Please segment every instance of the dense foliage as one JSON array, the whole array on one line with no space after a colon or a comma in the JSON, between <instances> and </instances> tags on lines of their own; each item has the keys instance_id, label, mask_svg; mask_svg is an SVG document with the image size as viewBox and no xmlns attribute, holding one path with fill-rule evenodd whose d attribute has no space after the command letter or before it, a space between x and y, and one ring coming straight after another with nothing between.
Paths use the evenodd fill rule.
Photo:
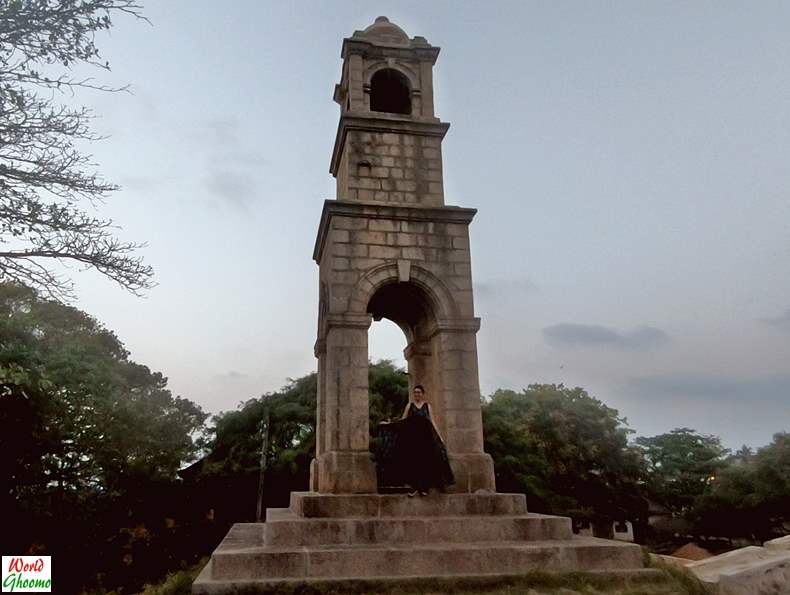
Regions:
<instances>
[{"instance_id":1,"label":"dense foliage","mask_svg":"<svg viewBox=\"0 0 790 595\"><path fill-rule=\"evenodd\" d=\"M698 531L704 534L746 538L760 542L790 533L790 433L777 433L770 444L758 450L755 454L744 453L731 459L721 468L707 491L696 500L693 512Z\"/></svg>"},{"instance_id":2,"label":"dense foliage","mask_svg":"<svg viewBox=\"0 0 790 595\"><path fill-rule=\"evenodd\" d=\"M643 477L642 461L638 451L628 444L629 430L617 411L608 407L579 388L570 389L562 385L539 385L535 384L520 392L497 390L483 408L485 449L494 458L498 491L526 492L531 510L572 516L576 520L611 526L613 520L644 520L646 509L639 483Z\"/></svg>"},{"instance_id":3,"label":"dense foliage","mask_svg":"<svg viewBox=\"0 0 790 595\"><path fill-rule=\"evenodd\" d=\"M667 433L652 437L638 437L635 442L642 450L648 466L647 492L650 498L677 514L687 513L697 498L706 492L720 470L725 464L724 458L729 451L722 447L720 439L715 436L701 435L689 428L679 428Z\"/></svg>"},{"instance_id":4,"label":"dense foliage","mask_svg":"<svg viewBox=\"0 0 790 595\"><path fill-rule=\"evenodd\" d=\"M147 498L158 497L176 478L176 470L199 453L206 414L191 401L171 395L163 375L133 361L114 333L80 310L43 298L29 288L13 284L0 284L0 464L2 487L0 505L8 517L2 535L3 551L56 551L64 562L93 551L97 559L117 549L117 563L130 554L131 543L151 536L135 528L144 516L162 511ZM158 515L157 522L164 523L164 513Z\"/></svg>"},{"instance_id":5,"label":"dense foliage","mask_svg":"<svg viewBox=\"0 0 790 595\"><path fill-rule=\"evenodd\" d=\"M242 495L234 505L244 519L252 520L257 496L265 420L268 420L266 467L263 498L265 506L287 506L290 491L308 490L310 462L315 452L316 387L316 373L290 381L279 391L246 401L235 411L225 412L213 418L213 439L209 455L186 474L192 481L199 482L208 492L216 494L217 509L227 489L233 489ZM370 407L371 427L374 431L378 422L401 414L408 399L408 383L406 375L389 361L383 360L369 366Z\"/></svg>"}]
</instances>

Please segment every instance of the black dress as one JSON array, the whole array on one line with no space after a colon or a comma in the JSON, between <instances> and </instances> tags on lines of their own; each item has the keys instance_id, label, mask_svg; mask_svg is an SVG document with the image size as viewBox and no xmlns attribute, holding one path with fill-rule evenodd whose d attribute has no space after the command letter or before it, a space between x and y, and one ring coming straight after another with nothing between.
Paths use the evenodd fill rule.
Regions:
<instances>
[{"instance_id":1,"label":"black dress","mask_svg":"<svg viewBox=\"0 0 790 595\"><path fill-rule=\"evenodd\" d=\"M387 486L408 485L417 490L426 491L431 487L442 488L455 482L445 447L432 424L427 403L419 408L412 402L404 419L379 426L379 447L376 453L376 459L380 485Z\"/></svg>"}]
</instances>

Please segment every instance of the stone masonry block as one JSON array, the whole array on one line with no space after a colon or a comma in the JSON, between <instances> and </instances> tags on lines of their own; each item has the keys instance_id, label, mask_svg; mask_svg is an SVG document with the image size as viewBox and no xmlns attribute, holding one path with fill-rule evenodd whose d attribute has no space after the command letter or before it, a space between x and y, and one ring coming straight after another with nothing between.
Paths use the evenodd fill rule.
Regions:
<instances>
[{"instance_id":1,"label":"stone masonry block","mask_svg":"<svg viewBox=\"0 0 790 595\"><path fill-rule=\"evenodd\" d=\"M470 261L470 254L468 251L456 250L443 250L443 256L446 261L452 263L468 264Z\"/></svg>"},{"instance_id":2,"label":"stone masonry block","mask_svg":"<svg viewBox=\"0 0 790 595\"><path fill-rule=\"evenodd\" d=\"M355 243L378 244L386 245L386 234L382 232L364 231L351 232L351 241Z\"/></svg>"},{"instance_id":3,"label":"stone masonry block","mask_svg":"<svg viewBox=\"0 0 790 595\"><path fill-rule=\"evenodd\" d=\"M349 242L349 232L345 230L340 230L334 229L329 231L329 238L330 242L341 243L345 243Z\"/></svg>"},{"instance_id":4,"label":"stone masonry block","mask_svg":"<svg viewBox=\"0 0 790 595\"><path fill-rule=\"evenodd\" d=\"M350 186L362 189L375 190L381 190L381 184L380 180L364 177L358 178L352 178L350 181Z\"/></svg>"},{"instance_id":5,"label":"stone masonry block","mask_svg":"<svg viewBox=\"0 0 790 595\"><path fill-rule=\"evenodd\" d=\"M415 181L405 180L396 180L395 186L398 191L409 192L417 192L417 184Z\"/></svg>"},{"instance_id":6,"label":"stone masonry block","mask_svg":"<svg viewBox=\"0 0 790 595\"><path fill-rule=\"evenodd\" d=\"M334 217L332 220L332 228L338 230L353 230L366 229L368 223L367 219L354 217Z\"/></svg>"},{"instance_id":7,"label":"stone masonry block","mask_svg":"<svg viewBox=\"0 0 790 595\"><path fill-rule=\"evenodd\" d=\"M454 264L453 269L454 274L459 275L471 275L471 266L466 263L457 263L459 264Z\"/></svg>"},{"instance_id":8,"label":"stone masonry block","mask_svg":"<svg viewBox=\"0 0 790 595\"><path fill-rule=\"evenodd\" d=\"M400 222L392 220L384 219L370 219L369 224L369 228L371 231L375 231L394 232L400 230Z\"/></svg>"},{"instance_id":9,"label":"stone masonry block","mask_svg":"<svg viewBox=\"0 0 790 595\"><path fill-rule=\"evenodd\" d=\"M464 224L452 223L448 223L446 226L446 232L450 235L468 237L468 226Z\"/></svg>"},{"instance_id":10,"label":"stone masonry block","mask_svg":"<svg viewBox=\"0 0 790 595\"><path fill-rule=\"evenodd\" d=\"M390 239L394 240L394 245L401 246L415 246L417 243L417 236L413 234L406 233L400 232L401 233L392 234L393 237Z\"/></svg>"},{"instance_id":11,"label":"stone masonry block","mask_svg":"<svg viewBox=\"0 0 790 595\"><path fill-rule=\"evenodd\" d=\"M421 248L411 247L406 247L402 248L402 257L404 258L416 260L425 260L425 250Z\"/></svg>"},{"instance_id":12,"label":"stone masonry block","mask_svg":"<svg viewBox=\"0 0 790 595\"><path fill-rule=\"evenodd\" d=\"M369 253L372 258L389 259L394 259L400 256L400 251L398 248L387 246L371 245L369 248Z\"/></svg>"},{"instance_id":13,"label":"stone masonry block","mask_svg":"<svg viewBox=\"0 0 790 595\"><path fill-rule=\"evenodd\" d=\"M384 258L359 258L352 261L351 265L355 270L362 271L367 271L375 267L384 263ZM379 248L379 246L371 246L371 250L374 248Z\"/></svg>"},{"instance_id":14,"label":"stone masonry block","mask_svg":"<svg viewBox=\"0 0 790 595\"><path fill-rule=\"evenodd\" d=\"M363 257L367 256L368 250L368 246L363 244L335 244L332 248L332 254L335 256L359 256Z\"/></svg>"},{"instance_id":15,"label":"stone masonry block","mask_svg":"<svg viewBox=\"0 0 790 595\"><path fill-rule=\"evenodd\" d=\"M460 236L456 236L452 238L452 247L456 249L465 250L469 250L469 241L468 237Z\"/></svg>"},{"instance_id":16,"label":"stone masonry block","mask_svg":"<svg viewBox=\"0 0 790 595\"><path fill-rule=\"evenodd\" d=\"M349 270L349 258L334 258L332 266L333 270Z\"/></svg>"}]
</instances>

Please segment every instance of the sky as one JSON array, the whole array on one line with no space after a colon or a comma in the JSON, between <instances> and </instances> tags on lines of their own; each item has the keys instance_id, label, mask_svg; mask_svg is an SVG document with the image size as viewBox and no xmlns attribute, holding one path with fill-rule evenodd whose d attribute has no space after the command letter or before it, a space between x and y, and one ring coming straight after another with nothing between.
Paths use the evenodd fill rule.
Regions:
<instances>
[{"instance_id":1,"label":"sky","mask_svg":"<svg viewBox=\"0 0 790 595\"><path fill-rule=\"evenodd\" d=\"M93 73L102 83L131 86L131 93L86 92L77 98L96 112L95 129L109 138L89 147L103 177L123 186L98 212L118 223L121 239L148 243L140 253L155 270L157 286L139 299L96 273L72 270L79 297L75 303L115 331L136 360L168 376L170 389L216 414L314 370L319 267L310 259L323 201L336 195L328 169L339 113L331 93L341 74L341 40L383 16L442 49L434 71L436 114L452 126L443 143L445 203L479 209L470 229L476 315L483 319L478 341L481 393L545 382L582 387L621 413L638 435L655 435L681 426L720 436L727 447L767 445L774 432L790 430L790 4L782 2L253 2L148 0L143 9L151 24L121 16L96 42L113 71ZM370 328L370 357L402 360L405 337L385 320Z\"/></svg>"}]
</instances>

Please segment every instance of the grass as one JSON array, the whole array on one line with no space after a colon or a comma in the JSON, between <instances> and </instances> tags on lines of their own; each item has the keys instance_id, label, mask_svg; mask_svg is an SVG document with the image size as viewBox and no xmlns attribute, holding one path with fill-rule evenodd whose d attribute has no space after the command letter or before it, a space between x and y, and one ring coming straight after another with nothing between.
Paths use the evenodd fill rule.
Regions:
<instances>
[{"instance_id":1,"label":"grass","mask_svg":"<svg viewBox=\"0 0 790 595\"><path fill-rule=\"evenodd\" d=\"M140 595L191 595L191 584L208 561L208 558L204 558L197 564L193 567L168 574L166 578L163 582L156 585L146 585Z\"/></svg>"},{"instance_id":2,"label":"grass","mask_svg":"<svg viewBox=\"0 0 790 595\"><path fill-rule=\"evenodd\" d=\"M650 566L659 572L635 577L626 577L610 575L592 575L580 573L532 573L524 575L498 578L493 577L418 579L406 579L396 585L377 581L372 579L350 583L340 581L314 585L295 583L276 589L262 590L258 589L237 591L235 595L247 595L267 593L285 595L408 595L617 595L707 595L706 590L693 576L681 569L672 567L660 562L650 562ZM193 568L169 574L163 583L147 586L141 595L190 595L192 582L205 564L205 560Z\"/></svg>"}]
</instances>

